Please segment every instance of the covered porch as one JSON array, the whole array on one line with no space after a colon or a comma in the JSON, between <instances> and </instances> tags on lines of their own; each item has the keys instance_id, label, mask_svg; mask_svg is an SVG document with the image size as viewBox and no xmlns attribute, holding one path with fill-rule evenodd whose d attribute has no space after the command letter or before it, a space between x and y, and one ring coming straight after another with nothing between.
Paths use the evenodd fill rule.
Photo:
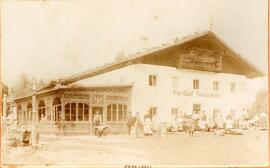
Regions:
<instances>
[{"instance_id":1,"label":"covered porch","mask_svg":"<svg viewBox=\"0 0 270 168\"><path fill-rule=\"evenodd\" d=\"M123 86L110 86L76 87L68 87L50 90L46 92L38 93L36 105L37 113L36 118L38 130L39 132L48 133L92 133L93 117L98 110L102 117L102 124L107 125L112 127L112 132L119 133L127 132L126 122L130 114L130 94L132 86L128 85ZM17 124L21 127L30 128L33 117L33 103L30 95L29 97L19 98L15 100L17 108Z\"/></svg>"}]
</instances>

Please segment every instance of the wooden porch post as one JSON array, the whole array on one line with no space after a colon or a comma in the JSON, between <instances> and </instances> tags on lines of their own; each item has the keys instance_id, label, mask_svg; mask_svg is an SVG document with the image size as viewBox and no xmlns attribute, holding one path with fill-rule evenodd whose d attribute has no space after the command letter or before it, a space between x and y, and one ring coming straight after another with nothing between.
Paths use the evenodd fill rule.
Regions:
<instances>
[{"instance_id":1,"label":"wooden porch post","mask_svg":"<svg viewBox=\"0 0 270 168\"><path fill-rule=\"evenodd\" d=\"M37 144L37 130L36 125L37 117L36 102L36 95L37 93L36 84L34 81L32 91L33 91L32 102L32 109L33 113L31 125L32 126L31 129L32 127L31 136L32 134L31 139L31 145L34 146Z\"/></svg>"}]
</instances>

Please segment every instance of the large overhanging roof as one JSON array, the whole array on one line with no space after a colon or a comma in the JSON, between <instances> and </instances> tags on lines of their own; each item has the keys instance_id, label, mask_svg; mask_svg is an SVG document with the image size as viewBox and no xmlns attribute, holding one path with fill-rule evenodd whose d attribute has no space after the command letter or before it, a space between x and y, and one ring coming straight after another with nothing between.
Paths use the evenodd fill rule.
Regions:
<instances>
[{"instance_id":1,"label":"large overhanging roof","mask_svg":"<svg viewBox=\"0 0 270 168\"><path fill-rule=\"evenodd\" d=\"M206 37L212 41L217 46L226 53L226 57L228 64L232 63L234 65L229 65L236 69L238 68L240 69L236 72L225 71L224 73L232 73L237 74L244 75L249 78L263 76L264 74L259 70L251 63L247 60L238 54L231 48L227 45L212 32L208 31L201 33L194 34L196 35L186 37L181 40L174 41L174 43L164 45L161 47L155 48L146 52L137 54L138 55L131 56L112 63L101 66L81 73L57 80L51 82L47 87L51 87L57 84L65 85L73 83L80 80L88 78L108 72L130 65L138 63L143 63L143 59L150 56L154 56L159 53L171 50L175 48L183 46L186 44ZM150 63L151 65L151 60Z\"/></svg>"}]
</instances>

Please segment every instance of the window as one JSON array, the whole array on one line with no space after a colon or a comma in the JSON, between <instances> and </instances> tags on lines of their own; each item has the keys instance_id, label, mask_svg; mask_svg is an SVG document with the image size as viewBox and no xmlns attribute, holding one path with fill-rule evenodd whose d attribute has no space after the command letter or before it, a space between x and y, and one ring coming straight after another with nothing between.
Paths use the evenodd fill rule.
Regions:
<instances>
[{"instance_id":1,"label":"window","mask_svg":"<svg viewBox=\"0 0 270 168\"><path fill-rule=\"evenodd\" d=\"M27 111L25 115L25 121L31 121L32 117L32 105L30 102L27 106Z\"/></svg>"},{"instance_id":2,"label":"window","mask_svg":"<svg viewBox=\"0 0 270 168\"><path fill-rule=\"evenodd\" d=\"M194 79L193 82L193 89L199 89L199 80L198 79Z\"/></svg>"},{"instance_id":3,"label":"window","mask_svg":"<svg viewBox=\"0 0 270 168\"><path fill-rule=\"evenodd\" d=\"M112 122L119 121L126 121L127 117L127 105L121 104L111 104L107 106L107 121L114 121Z\"/></svg>"},{"instance_id":4,"label":"window","mask_svg":"<svg viewBox=\"0 0 270 168\"><path fill-rule=\"evenodd\" d=\"M78 104L74 103L71 103L71 121L76 121L76 105Z\"/></svg>"},{"instance_id":5,"label":"window","mask_svg":"<svg viewBox=\"0 0 270 168\"><path fill-rule=\"evenodd\" d=\"M78 103L78 121L88 121L89 119L89 108L87 104L83 103Z\"/></svg>"},{"instance_id":6,"label":"window","mask_svg":"<svg viewBox=\"0 0 270 168\"><path fill-rule=\"evenodd\" d=\"M83 121L83 116L84 112L83 107L83 103L79 103L78 106L78 121Z\"/></svg>"},{"instance_id":7,"label":"window","mask_svg":"<svg viewBox=\"0 0 270 168\"><path fill-rule=\"evenodd\" d=\"M76 121L76 110L77 104L75 103L69 103L65 105L65 121Z\"/></svg>"},{"instance_id":8,"label":"window","mask_svg":"<svg viewBox=\"0 0 270 168\"><path fill-rule=\"evenodd\" d=\"M83 120L85 121L89 121L89 108L88 104L84 104L84 113Z\"/></svg>"},{"instance_id":9,"label":"window","mask_svg":"<svg viewBox=\"0 0 270 168\"><path fill-rule=\"evenodd\" d=\"M178 88L179 86L179 78L177 77L172 77L172 87L174 88Z\"/></svg>"},{"instance_id":10,"label":"window","mask_svg":"<svg viewBox=\"0 0 270 168\"><path fill-rule=\"evenodd\" d=\"M70 108L70 103L69 103L65 105L65 121L70 121L70 112L71 106Z\"/></svg>"},{"instance_id":11,"label":"window","mask_svg":"<svg viewBox=\"0 0 270 168\"><path fill-rule=\"evenodd\" d=\"M172 108L171 115L178 115L178 108Z\"/></svg>"},{"instance_id":12,"label":"window","mask_svg":"<svg viewBox=\"0 0 270 168\"><path fill-rule=\"evenodd\" d=\"M118 106L118 120L121 121L122 121L123 115L123 106L124 105L120 104Z\"/></svg>"},{"instance_id":13,"label":"window","mask_svg":"<svg viewBox=\"0 0 270 168\"><path fill-rule=\"evenodd\" d=\"M107 108L107 121L111 121L112 115L112 105L108 105Z\"/></svg>"},{"instance_id":14,"label":"window","mask_svg":"<svg viewBox=\"0 0 270 168\"><path fill-rule=\"evenodd\" d=\"M219 89L219 82L217 81L213 81L213 91L218 91Z\"/></svg>"},{"instance_id":15,"label":"window","mask_svg":"<svg viewBox=\"0 0 270 168\"><path fill-rule=\"evenodd\" d=\"M235 92L235 84L236 83L232 82L230 84L230 90L231 92Z\"/></svg>"},{"instance_id":16,"label":"window","mask_svg":"<svg viewBox=\"0 0 270 168\"><path fill-rule=\"evenodd\" d=\"M155 116L157 115L157 108L155 107L150 107L149 110L150 115L151 119Z\"/></svg>"},{"instance_id":17,"label":"window","mask_svg":"<svg viewBox=\"0 0 270 168\"><path fill-rule=\"evenodd\" d=\"M28 112L24 110L23 113L23 123L26 123L27 121L28 116L27 118L27 116Z\"/></svg>"},{"instance_id":18,"label":"window","mask_svg":"<svg viewBox=\"0 0 270 168\"><path fill-rule=\"evenodd\" d=\"M113 104L112 109L112 121L116 121L117 115L117 105L115 104Z\"/></svg>"},{"instance_id":19,"label":"window","mask_svg":"<svg viewBox=\"0 0 270 168\"><path fill-rule=\"evenodd\" d=\"M89 108L88 104L84 103L69 103L65 105L65 121L89 121ZM76 112L77 110L77 114Z\"/></svg>"},{"instance_id":20,"label":"window","mask_svg":"<svg viewBox=\"0 0 270 168\"><path fill-rule=\"evenodd\" d=\"M193 114L199 114L201 109L201 105L199 104L193 104Z\"/></svg>"},{"instance_id":21,"label":"window","mask_svg":"<svg viewBox=\"0 0 270 168\"><path fill-rule=\"evenodd\" d=\"M123 120L125 120L126 122L127 118L127 114L128 116L127 111L127 105L124 105L123 108L124 112L123 110L123 118L122 116Z\"/></svg>"},{"instance_id":22,"label":"window","mask_svg":"<svg viewBox=\"0 0 270 168\"><path fill-rule=\"evenodd\" d=\"M156 75L149 75L149 86L156 86L156 82L157 78Z\"/></svg>"},{"instance_id":23,"label":"window","mask_svg":"<svg viewBox=\"0 0 270 168\"><path fill-rule=\"evenodd\" d=\"M40 101L38 105L38 122L42 119L43 115L45 118L46 112L45 113L46 110L44 101Z\"/></svg>"},{"instance_id":24,"label":"window","mask_svg":"<svg viewBox=\"0 0 270 168\"><path fill-rule=\"evenodd\" d=\"M59 97L55 97L53 103L53 109L52 114L49 113L51 113L49 109L47 112L47 119L50 120L52 119L54 121L61 121L62 117L62 110L61 101Z\"/></svg>"}]
</instances>

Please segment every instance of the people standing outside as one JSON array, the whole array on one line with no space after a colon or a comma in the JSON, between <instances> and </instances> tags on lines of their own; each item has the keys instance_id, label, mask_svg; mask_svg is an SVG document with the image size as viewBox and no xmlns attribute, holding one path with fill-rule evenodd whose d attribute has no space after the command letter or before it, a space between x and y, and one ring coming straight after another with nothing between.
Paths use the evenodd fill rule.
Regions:
<instances>
[{"instance_id":1,"label":"people standing outside","mask_svg":"<svg viewBox=\"0 0 270 168\"><path fill-rule=\"evenodd\" d=\"M152 125L153 131L158 133L160 128L160 121L158 116L156 115L152 117Z\"/></svg>"},{"instance_id":2,"label":"people standing outside","mask_svg":"<svg viewBox=\"0 0 270 168\"><path fill-rule=\"evenodd\" d=\"M213 130L215 126L215 122L214 119L208 116L206 119L206 131L210 132L211 131Z\"/></svg>"},{"instance_id":3,"label":"people standing outside","mask_svg":"<svg viewBox=\"0 0 270 168\"><path fill-rule=\"evenodd\" d=\"M136 121L135 125L136 129L136 138L140 138L139 137L141 126L141 122L139 112L137 112L136 115Z\"/></svg>"},{"instance_id":4,"label":"people standing outside","mask_svg":"<svg viewBox=\"0 0 270 168\"><path fill-rule=\"evenodd\" d=\"M195 127L195 121L193 117L192 118L192 114L189 118L188 123L188 128L189 136L193 136L194 135Z\"/></svg>"},{"instance_id":5,"label":"people standing outside","mask_svg":"<svg viewBox=\"0 0 270 168\"><path fill-rule=\"evenodd\" d=\"M132 127L135 125L137 117L132 117L131 113L130 113L127 124L128 128L128 135L131 135Z\"/></svg>"},{"instance_id":6,"label":"people standing outside","mask_svg":"<svg viewBox=\"0 0 270 168\"><path fill-rule=\"evenodd\" d=\"M178 113L176 120L178 131L183 131L183 119L181 115L179 114Z\"/></svg>"},{"instance_id":7,"label":"people standing outside","mask_svg":"<svg viewBox=\"0 0 270 168\"><path fill-rule=\"evenodd\" d=\"M42 114L42 116L40 122L42 123L46 122L46 119L45 114Z\"/></svg>"},{"instance_id":8,"label":"people standing outside","mask_svg":"<svg viewBox=\"0 0 270 168\"><path fill-rule=\"evenodd\" d=\"M199 124L199 128L201 131L205 131L207 129L206 126L206 120L207 116L205 115L205 111L202 111L202 113L200 117Z\"/></svg>"},{"instance_id":9,"label":"people standing outside","mask_svg":"<svg viewBox=\"0 0 270 168\"><path fill-rule=\"evenodd\" d=\"M196 131L199 130L199 124L200 116L199 112L194 114L193 113L192 117L194 124L195 129Z\"/></svg>"},{"instance_id":10,"label":"people standing outside","mask_svg":"<svg viewBox=\"0 0 270 168\"><path fill-rule=\"evenodd\" d=\"M206 131L206 121L202 119L199 121L199 129L202 131Z\"/></svg>"},{"instance_id":11,"label":"people standing outside","mask_svg":"<svg viewBox=\"0 0 270 168\"><path fill-rule=\"evenodd\" d=\"M231 117L227 117L226 124L226 130L230 131L233 127L232 124L233 124L232 121Z\"/></svg>"},{"instance_id":12,"label":"people standing outside","mask_svg":"<svg viewBox=\"0 0 270 168\"><path fill-rule=\"evenodd\" d=\"M94 116L93 120L94 126L100 126L102 121L102 119L101 115L99 111L97 111Z\"/></svg>"},{"instance_id":13,"label":"people standing outside","mask_svg":"<svg viewBox=\"0 0 270 168\"><path fill-rule=\"evenodd\" d=\"M132 124L132 116L129 116L128 120L127 120L128 134L129 136L131 134Z\"/></svg>"},{"instance_id":14,"label":"people standing outside","mask_svg":"<svg viewBox=\"0 0 270 168\"><path fill-rule=\"evenodd\" d=\"M148 114L146 114L144 118L144 135L148 136L151 135L152 135L152 123L151 116Z\"/></svg>"}]
</instances>

